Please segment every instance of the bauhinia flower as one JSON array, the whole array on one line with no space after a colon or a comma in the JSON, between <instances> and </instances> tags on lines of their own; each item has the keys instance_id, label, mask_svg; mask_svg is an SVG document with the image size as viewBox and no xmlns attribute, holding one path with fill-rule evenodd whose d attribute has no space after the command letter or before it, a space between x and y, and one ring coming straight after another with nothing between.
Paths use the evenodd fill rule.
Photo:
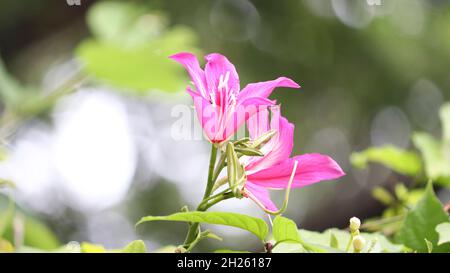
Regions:
<instances>
[{"instance_id":1,"label":"bauhinia flower","mask_svg":"<svg viewBox=\"0 0 450 273\"><path fill-rule=\"evenodd\" d=\"M248 128L251 139L255 139L267 132L275 129L278 133L271 140L261 148L265 156L259 157L242 158L246 174L246 181L243 187L243 195L251 199L262 208L266 211L275 213L277 208L270 198L269 189L279 190L288 188L288 182L292 179L292 188L298 188L310 185L325 180L331 180L339 178L345 174L338 164L328 156L316 153L312 154L306 154L290 157L293 147L293 139L294 125L289 123L287 119L281 116L279 108L272 107L272 117L270 121L268 115L269 110L262 111L248 120Z\"/></svg>"},{"instance_id":2,"label":"bauhinia flower","mask_svg":"<svg viewBox=\"0 0 450 273\"><path fill-rule=\"evenodd\" d=\"M195 87L195 91L190 87L187 88L188 93L192 96L198 117L204 132L209 140L213 143L220 143L229 139L249 118L259 111L261 105L271 105L275 102L268 99L269 96L276 87L282 87L299 88L300 86L289 78L281 77L271 81L248 84L244 89L240 90L239 77L233 64L223 55L216 53L208 54L205 58L207 62L203 71L196 57L190 53L179 53L169 57L184 66L190 75L190 76Z\"/></svg>"}]
</instances>

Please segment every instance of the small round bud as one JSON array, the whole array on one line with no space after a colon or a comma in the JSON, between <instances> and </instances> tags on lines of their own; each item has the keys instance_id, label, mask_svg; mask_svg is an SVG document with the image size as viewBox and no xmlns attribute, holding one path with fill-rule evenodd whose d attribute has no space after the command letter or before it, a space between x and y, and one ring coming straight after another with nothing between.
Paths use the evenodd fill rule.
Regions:
<instances>
[{"instance_id":1,"label":"small round bud","mask_svg":"<svg viewBox=\"0 0 450 273\"><path fill-rule=\"evenodd\" d=\"M359 218L355 217L352 217L350 220L350 225L349 225L351 233L352 232L359 230L360 226L361 226L361 222Z\"/></svg>"},{"instance_id":2,"label":"small round bud","mask_svg":"<svg viewBox=\"0 0 450 273\"><path fill-rule=\"evenodd\" d=\"M364 247L366 243L365 239L360 235L358 235L353 238L353 244L354 252L358 253L361 252Z\"/></svg>"}]
</instances>

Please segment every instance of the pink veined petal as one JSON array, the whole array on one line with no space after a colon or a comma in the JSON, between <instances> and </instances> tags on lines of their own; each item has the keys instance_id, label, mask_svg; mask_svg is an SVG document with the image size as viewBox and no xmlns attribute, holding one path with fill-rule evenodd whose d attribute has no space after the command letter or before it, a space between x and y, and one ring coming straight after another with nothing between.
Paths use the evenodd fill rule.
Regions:
<instances>
[{"instance_id":1,"label":"pink veined petal","mask_svg":"<svg viewBox=\"0 0 450 273\"><path fill-rule=\"evenodd\" d=\"M298 165L292 185L293 188L303 187L312 184L325 180L331 180L339 178L345 174L338 164L330 157L322 154L304 154L286 160L281 163L266 169L261 170L251 174L248 174L247 179L253 183L267 188L280 189L286 188L295 162L298 161Z\"/></svg>"},{"instance_id":2,"label":"pink veined petal","mask_svg":"<svg viewBox=\"0 0 450 273\"><path fill-rule=\"evenodd\" d=\"M205 72L206 80L208 87L210 91L218 91L217 87L218 89L221 77L224 82L228 73L228 80L227 82L229 90L231 90L236 93L240 91L239 79L238 75L234 66L226 57L217 53L213 53L205 56L207 62L205 66Z\"/></svg>"},{"instance_id":3,"label":"pink veined petal","mask_svg":"<svg viewBox=\"0 0 450 273\"><path fill-rule=\"evenodd\" d=\"M261 97L268 98L272 92L276 87L299 88L301 87L297 83L290 79L285 77L280 77L276 79L271 81L253 83L249 84L244 88L242 90L238 95L238 99L243 99L247 97L254 97L258 96Z\"/></svg>"},{"instance_id":4,"label":"pink veined petal","mask_svg":"<svg viewBox=\"0 0 450 273\"><path fill-rule=\"evenodd\" d=\"M272 105L274 102L270 100L264 98L256 97L251 97L253 98L248 98L242 101L239 101L237 105L232 113L230 113L229 118L226 123L225 127L220 136L223 140L227 139L231 136L250 118L256 114L262 109L266 109L268 105Z\"/></svg>"},{"instance_id":5,"label":"pink veined petal","mask_svg":"<svg viewBox=\"0 0 450 273\"><path fill-rule=\"evenodd\" d=\"M205 73L200 67L199 63L195 55L186 52L182 52L168 57L176 61L184 66L188 72L197 90L204 98L209 99L205 77Z\"/></svg>"},{"instance_id":6,"label":"pink veined petal","mask_svg":"<svg viewBox=\"0 0 450 273\"><path fill-rule=\"evenodd\" d=\"M279 108L272 107L273 116L271 121L270 128L271 129L277 130L278 133L274 136L272 138L261 150L266 154L262 157L256 157L247 164L246 170L250 173L260 170L265 169L278 164L288 159L293 150L294 124L289 123L287 119L281 116Z\"/></svg>"},{"instance_id":7,"label":"pink veined petal","mask_svg":"<svg viewBox=\"0 0 450 273\"><path fill-rule=\"evenodd\" d=\"M271 199L268 191L266 188L256 185L249 181L248 180L245 184L244 189L246 196L251 199L260 206L262 206L266 209L273 212L277 211L277 207L276 206Z\"/></svg>"},{"instance_id":8,"label":"pink veined petal","mask_svg":"<svg viewBox=\"0 0 450 273\"><path fill-rule=\"evenodd\" d=\"M202 127L204 132L209 140L212 142L217 142L214 137L216 136L218 128L217 127L217 114L214 108L209 101L199 94L195 92L188 87L187 92L192 96L198 119Z\"/></svg>"}]
</instances>

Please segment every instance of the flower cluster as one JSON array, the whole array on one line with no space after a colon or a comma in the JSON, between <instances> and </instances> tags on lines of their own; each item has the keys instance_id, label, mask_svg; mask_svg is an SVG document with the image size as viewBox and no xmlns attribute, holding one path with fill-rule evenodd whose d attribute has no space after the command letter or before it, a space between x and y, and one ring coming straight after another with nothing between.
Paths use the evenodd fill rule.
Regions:
<instances>
[{"instance_id":1,"label":"flower cluster","mask_svg":"<svg viewBox=\"0 0 450 273\"><path fill-rule=\"evenodd\" d=\"M294 125L281 115L280 107L268 97L276 87L300 88L300 86L291 79L283 77L270 81L249 84L241 90L238 75L234 66L225 56L217 53L210 54L205 57L206 63L203 71L196 57L190 53L180 53L170 57L185 67L191 77L194 87L187 87L187 92L192 96L198 117L204 132L209 141L218 147L224 149L224 157L227 167L227 176L217 181L213 191L227 181L235 197L246 197L251 199L258 205L267 212L275 214L279 211L270 198L268 189L286 189L302 187L316 183L320 181L336 179L345 174L335 161L328 156L320 154L307 154L291 156L294 137ZM231 137L245 124L250 137L232 142Z\"/></svg>"}]
</instances>

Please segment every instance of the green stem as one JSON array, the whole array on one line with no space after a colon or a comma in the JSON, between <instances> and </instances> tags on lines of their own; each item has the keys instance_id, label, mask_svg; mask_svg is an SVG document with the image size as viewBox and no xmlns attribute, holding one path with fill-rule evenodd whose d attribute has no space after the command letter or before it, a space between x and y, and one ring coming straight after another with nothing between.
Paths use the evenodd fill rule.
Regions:
<instances>
[{"instance_id":1,"label":"green stem","mask_svg":"<svg viewBox=\"0 0 450 273\"><path fill-rule=\"evenodd\" d=\"M213 179L214 177L214 173L215 165L217 154L217 148L213 143L212 145L211 154L209 166L208 177L207 185L205 191L203 198L204 199L208 198L210 196L212 189L214 185L215 180Z\"/></svg>"},{"instance_id":2,"label":"green stem","mask_svg":"<svg viewBox=\"0 0 450 273\"><path fill-rule=\"evenodd\" d=\"M213 179L215 182L220 174L220 173L225 166L226 164L225 159L226 161L226 153L222 153L222 154L217 165L217 167L215 171L214 170Z\"/></svg>"},{"instance_id":3,"label":"green stem","mask_svg":"<svg viewBox=\"0 0 450 273\"><path fill-rule=\"evenodd\" d=\"M224 193L212 199L207 203L203 205L204 210L206 210L213 206L214 205L224 200L229 199L234 197L234 196L233 192L226 192L228 193Z\"/></svg>"},{"instance_id":4,"label":"green stem","mask_svg":"<svg viewBox=\"0 0 450 273\"><path fill-rule=\"evenodd\" d=\"M215 181L213 180L215 165L217 154L217 147L213 144L212 144L210 160L208 174L208 178L206 187L202 202L199 204L202 204L204 200L208 198L210 195ZM184 247L187 249L191 249L191 245L195 240L197 237L199 229L199 223L193 223L191 224L189 229L184 243ZM207 209L206 207L200 205L197 207L197 211L203 211Z\"/></svg>"},{"instance_id":5,"label":"green stem","mask_svg":"<svg viewBox=\"0 0 450 273\"><path fill-rule=\"evenodd\" d=\"M219 196L224 194L231 190L232 189L228 188L224 190L218 193L219 194L212 195L209 197L205 199L200 203L198 207L200 207L206 204L211 200L215 198L219 197Z\"/></svg>"},{"instance_id":6,"label":"green stem","mask_svg":"<svg viewBox=\"0 0 450 273\"><path fill-rule=\"evenodd\" d=\"M351 245L353 241L353 238L354 236L352 232L350 235L350 238L345 250L345 252L348 252L350 249Z\"/></svg>"}]
</instances>

